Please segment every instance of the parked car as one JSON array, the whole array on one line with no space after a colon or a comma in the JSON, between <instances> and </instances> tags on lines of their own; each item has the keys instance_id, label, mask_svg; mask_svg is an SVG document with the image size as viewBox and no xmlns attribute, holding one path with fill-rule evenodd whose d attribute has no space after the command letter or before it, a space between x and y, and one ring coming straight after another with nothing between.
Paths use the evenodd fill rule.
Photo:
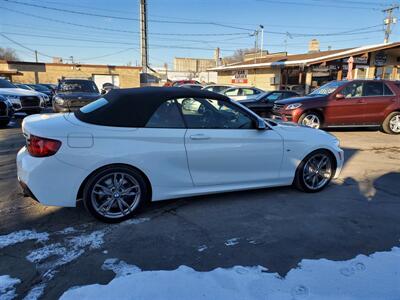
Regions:
<instances>
[{"instance_id":1,"label":"parked car","mask_svg":"<svg viewBox=\"0 0 400 300\"><path fill-rule=\"evenodd\" d=\"M305 89L304 85L287 85L286 88L286 90L295 92L296 93L300 96L304 96L305 94ZM282 89L285 90L285 88L283 85Z\"/></svg>"},{"instance_id":2,"label":"parked car","mask_svg":"<svg viewBox=\"0 0 400 300\"><path fill-rule=\"evenodd\" d=\"M57 85L55 84L41 83L41 85L45 86L53 92L53 94L54 94L57 87Z\"/></svg>"},{"instance_id":3,"label":"parked car","mask_svg":"<svg viewBox=\"0 0 400 300\"><path fill-rule=\"evenodd\" d=\"M29 114L40 113L45 105L44 99L42 95L35 91L22 89L17 87L8 81L4 79L0 79L0 95L4 96L8 100L11 102L14 112L21 112Z\"/></svg>"},{"instance_id":4,"label":"parked car","mask_svg":"<svg viewBox=\"0 0 400 300\"><path fill-rule=\"evenodd\" d=\"M13 114L13 111L11 102L5 98L6 97L0 95L0 127L2 127L7 126L10 121Z\"/></svg>"},{"instance_id":5,"label":"parked car","mask_svg":"<svg viewBox=\"0 0 400 300\"><path fill-rule=\"evenodd\" d=\"M225 96L210 92L181 88L166 88L149 87L143 88L113 90L99 99L70 114L60 115L51 114L46 117L31 116L24 120L22 129L28 143L17 154L18 177L25 192L45 205L76 206L76 198L82 199L86 208L98 219L109 222L117 222L131 217L146 202L221 192L276 186L294 185L305 192L318 192L328 185L331 179L338 176L342 167L344 158L337 139L328 133L302 126L287 125L265 120Z\"/></svg>"},{"instance_id":6,"label":"parked car","mask_svg":"<svg viewBox=\"0 0 400 300\"><path fill-rule=\"evenodd\" d=\"M113 89L119 89L119 87L111 83L105 83L102 85L101 94L102 95L106 94Z\"/></svg>"},{"instance_id":7,"label":"parked car","mask_svg":"<svg viewBox=\"0 0 400 300\"><path fill-rule=\"evenodd\" d=\"M220 93L225 90L229 88L235 87L232 85L218 85L214 84L212 85L208 85L203 88L203 90L205 90L213 92Z\"/></svg>"},{"instance_id":8,"label":"parked car","mask_svg":"<svg viewBox=\"0 0 400 300\"><path fill-rule=\"evenodd\" d=\"M180 87L194 89L200 90L203 89L203 86L199 84L185 84L178 86Z\"/></svg>"},{"instance_id":9,"label":"parked car","mask_svg":"<svg viewBox=\"0 0 400 300\"><path fill-rule=\"evenodd\" d=\"M254 87L232 87L222 91L221 94L227 96L232 99L237 101L240 100L245 100L250 98L254 98L255 96L265 92L265 91L262 90Z\"/></svg>"},{"instance_id":10,"label":"parked car","mask_svg":"<svg viewBox=\"0 0 400 300\"><path fill-rule=\"evenodd\" d=\"M324 85L310 93L308 96L277 101L274 106L273 112L276 117L286 121L290 121L294 122L315 128L330 127L340 127L381 126L385 132L393 134L400 134L400 82L384 80L353 80L351 81L333 81Z\"/></svg>"},{"instance_id":11,"label":"parked car","mask_svg":"<svg viewBox=\"0 0 400 300\"><path fill-rule=\"evenodd\" d=\"M52 90L45 86L41 84L27 84L28 86L37 91L47 95L50 99L53 97L54 93Z\"/></svg>"},{"instance_id":12,"label":"parked car","mask_svg":"<svg viewBox=\"0 0 400 300\"><path fill-rule=\"evenodd\" d=\"M297 93L290 91L284 91L286 90L281 91L277 90L279 91L274 91L258 94L256 97L238 101L241 104L252 110L260 116L264 118L268 118L272 116L272 109L275 102L276 101L288 98L297 97L298 95Z\"/></svg>"},{"instance_id":13,"label":"parked car","mask_svg":"<svg viewBox=\"0 0 400 300\"><path fill-rule=\"evenodd\" d=\"M54 112L68 112L75 111L84 106L95 100L97 100L100 96L99 90L94 82L90 80L78 79L65 79L60 81L53 99L53 108Z\"/></svg>"},{"instance_id":14,"label":"parked car","mask_svg":"<svg viewBox=\"0 0 400 300\"><path fill-rule=\"evenodd\" d=\"M195 80L177 80L175 81L169 81L164 84L164 87L170 87L175 86L173 87L179 86L185 84L199 84L201 83Z\"/></svg>"},{"instance_id":15,"label":"parked car","mask_svg":"<svg viewBox=\"0 0 400 300\"><path fill-rule=\"evenodd\" d=\"M35 85L29 84L14 84L16 87L27 90L36 91L37 91L39 95L43 100L46 106L51 104L51 97L52 99L51 93L45 93L41 92L33 87Z\"/></svg>"}]
</instances>

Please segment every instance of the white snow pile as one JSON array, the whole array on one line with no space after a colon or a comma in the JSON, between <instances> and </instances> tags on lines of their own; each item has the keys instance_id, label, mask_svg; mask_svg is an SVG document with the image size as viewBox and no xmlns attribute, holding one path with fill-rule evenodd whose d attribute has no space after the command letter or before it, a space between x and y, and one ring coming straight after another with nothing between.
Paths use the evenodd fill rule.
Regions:
<instances>
[{"instance_id":1,"label":"white snow pile","mask_svg":"<svg viewBox=\"0 0 400 300\"><path fill-rule=\"evenodd\" d=\"M23 230L19 231L13 232L7 235L4 235L0 236L0 249L8 246L23 242L29 240L37 240L37 242L42 242L48 240L49 236L49 234L45 232L41 233L38 233L34 230Z\"/></svg>"},{"instance_id":2,"label":"white snow pile","mask_svg":"<svg viewBox=\"0 0 400 300\"><path fill-rule=\"evenodd\" d=\"M394 248L389 252L378 252L370 256L360 255L348 261L333 261L325 259L313 260L303 259L297 268L290 270L286 277L282 279L277 273L267 273L265 268L259 266L255 267L244 267L238 266L228 269L218 268L208 272L198 272L184 265L173 271L151 271L135 272L130 275L117 277L105 286L97 284L80 287L75 287L65 292L60 299L66 300L73 299L139 299L143 300L188 299L194 300L201 299L226 300L260 299L277 300L298 300L302 299L313 300L329 299L342 300L373 300L377 299L398 300L400 293L400 248ZM108 264L116 264L109 261Z\"/></svg>"},{"instance_id":3,"label":"white snow pile","mask_svg":"<svg viewBox=\"0 0 400 300\"><path fill-rule=\"evenodd\" d=\"M0 277L0 299L5 300L10 300L16 298L15 287L13 287L21 282L19 279L12 278L8 275L3 275L1 276Z\"/></svg>"},{"instance_id":4,"label":"white snow pile","mask_svg":"<svg viewBox=\"0 0 400 300\"><path fill-rule=\"evenodd\" d=\"M109 258L111 259L106 259L102 266L103 271L104 270L109 270L113 271L116 275L116 277L118 277L130 275L136 273L141 272L141 269L136 266L127 264L127 263L123 261L116 258Z\"/></svg>"}]
</instances>

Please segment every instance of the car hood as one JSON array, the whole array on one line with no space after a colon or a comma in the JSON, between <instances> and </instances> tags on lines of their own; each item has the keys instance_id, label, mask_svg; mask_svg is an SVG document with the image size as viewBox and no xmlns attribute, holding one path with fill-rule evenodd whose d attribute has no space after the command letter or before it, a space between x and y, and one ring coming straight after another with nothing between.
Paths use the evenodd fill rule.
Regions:
<instances>
[{"instance_id":1,"label":"car hood","mask_svg":"<svg viewBox=\"0 0 400 300\"><path fill-rule=\"evenodd\" d=\"M312 96L296 97L290 98L276 101L275 103L278 104L291 104L296 103L303 102L311 100L322 100L326 98L326 96L320 96L314 95L316 96Z\"/></svg>"},{"instance_id":2,"label":"car hood","mask_svg":"<svg viewBox=\"0 0 400 300\"><path fill-rule=\"evenodd\" d=\"M72 93L57 93L55 96L59 97L65 100L75 99L84 100L94 100L100 98L100 95L96 93L75 92L74 92Z\"/></svg>"},{"instance_id":3,"label":"car hood","mask_svg":"<svg viewBox=\"0 0 400 300\"><path fill-rule=\"evenodd\" d=\"M252 99L240 100L236 102L238 102L245 105L246 104L256 103L258 100L259 99L253 98Z\"/></svg>"},{"instance_id":4,"label":"car hood","mask_svg":"<svg viewBox=\"0 0 400 300\"><path fill-rule=\"evenodd\" d=\"M0 95L5 95L24 96L37 96L41 94L35 91L16 88L0 88Z\"/></svg>"}]
</instances>

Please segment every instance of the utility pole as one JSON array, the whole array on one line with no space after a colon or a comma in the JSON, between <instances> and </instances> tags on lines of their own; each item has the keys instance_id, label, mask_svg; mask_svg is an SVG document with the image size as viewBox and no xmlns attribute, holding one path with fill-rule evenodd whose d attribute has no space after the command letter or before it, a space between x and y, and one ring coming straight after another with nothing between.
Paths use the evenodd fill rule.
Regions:
<instances>
[{"instance_id":1,"label":"utility pole","mask_svg":"<svg viewBox=\"0 0 400 300\"><path fill-rule=\"evenodd\" d=\"M39 51L35 50L35 58L36 64L38 61L38 52Z\"/></svg>"},{"instance_id":2,"label":"utility pole","mask_svg":"<svg viewBox=\"0 0 400 300\"><path fill-rule=\"evenodd\" d=\"M397 18L395 17L393 17L393 12L395 9L399 9L399 5L392 5L392 6L383 10L384 13L386 13L386 18L384 19L385 31L385 35L384 42L385 44L389 43L390 34L392 33L391 25L397 23Z\"/></svg>"},{"instance_id":3,"label":"utility pole","mask_svg":"<svg viewBox=\"0 0 400 300\"><path fill-rule=\"evenodd\" d=\"M141 55L142 73L147 73L148 63L148 53L147 32L147 7L146 0L140 0L140 39Z\"/></svg>"},{"instance_id":4,"label":"utility pole","mask_svg":"<svg viewBox=\"0 0 400 300\"><path fill-rule=\"evenodd\" d=\"M258 43L259 29L256 29L253 34L249 35L255 37L254 46L254 62L255 64L257 60L258 48Z\"/></svg>"},{"instance_id":5,"label":"utility pole","mask_svg":"<svg viewBox=\"0 0 400 300\"><path fill-rule=\"evenodd\" d=\"M263 51L264 37L264 27L263 25L259 25L261 32L261 36L260 51L260 57L264 56L263 55Z\"/></svg>"}]
</instances>

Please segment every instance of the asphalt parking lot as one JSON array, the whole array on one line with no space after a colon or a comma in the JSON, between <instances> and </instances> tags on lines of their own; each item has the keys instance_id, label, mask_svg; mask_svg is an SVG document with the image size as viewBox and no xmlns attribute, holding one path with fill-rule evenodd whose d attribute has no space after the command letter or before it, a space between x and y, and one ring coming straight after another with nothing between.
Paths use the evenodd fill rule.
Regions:
<instances>
[{"instance_id":1,"label":"asphalt parking lot","mask_svg":"<svg viewBox=\"0 0 400 300\"><path fill-rule=\"evenodd\" d=\"M0 275L7 274L22 281L17 287L18 297L43 293L45 299L54 299L73 286L95 283L105 284L115 277L115 273L103 263L108 259L114 258L122 263L136 266L144 270L170 270L185 265L201 271L222 267L260 265L283 276L305 258L339 260L351 259L357 255L389 250L400 243L400 136L391 136L372 129L331 131L340 139L346 156L346 162L341 177L322 192L315 194L301 193L289 187L230 193L166 201L152 204L136 218L117 225L109 225L100 223L87 214L81 205L76 208L45 207L22 195L16 179L15 157L18 150L24 143L20 128L20 120L16 120L8 128L0 129L0 236L20 237L21 243L0 244Z\"/></svg>"}]
</instances>

